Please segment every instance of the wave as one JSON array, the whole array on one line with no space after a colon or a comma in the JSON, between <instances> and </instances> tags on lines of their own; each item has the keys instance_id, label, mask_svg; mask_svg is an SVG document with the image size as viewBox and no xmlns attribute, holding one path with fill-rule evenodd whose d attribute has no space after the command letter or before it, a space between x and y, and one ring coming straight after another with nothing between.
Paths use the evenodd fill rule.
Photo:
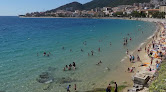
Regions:
<instances>
[{"instance_id":1,"label":"wave","mask_svg":"<svg viewBox=\"0 0 166 92\"><path fill-rule=\"evenodd\" d=\"M127 59L127 56L125 56L120 62L126 61L124 60Z\"/></svg>"}]
</instances>

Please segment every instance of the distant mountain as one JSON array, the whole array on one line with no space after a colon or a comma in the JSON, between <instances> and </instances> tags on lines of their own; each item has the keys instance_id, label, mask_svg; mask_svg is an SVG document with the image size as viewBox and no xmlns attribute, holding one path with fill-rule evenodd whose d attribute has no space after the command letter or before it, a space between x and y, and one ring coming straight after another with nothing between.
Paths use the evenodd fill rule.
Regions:
<instances>
[{"instance_id":1,"label":"distant mountain","mask_svg":"<svg viewBox=\"0 0 166 92\"><path fill-rule=\"evenodd\" d=\"M82 4L77 2L73 2L59 7L58 8L47 11L48 12L54 12L58 10L67 10L72 11L79 10L83 10L84 8Z\"/></svg>"},{"instance_id":2,"label":"distant mountain","mask_svg":"<svg viewBox=\"0 0 166 92\"><path fill-rule=\"evenodd\" d=\"M88 10L93 9L97 7L114 7L120 5L130 5L134 3L142 3L147 2L145 3L150 2L150 0L93 0L87 3L83 4L77 2L73 2L59 7L58 8L47 11L48 12L54 12L58 10L68 10L72 11L79 10L84 10L82 9Z\"/></svg>"}]
</instances>

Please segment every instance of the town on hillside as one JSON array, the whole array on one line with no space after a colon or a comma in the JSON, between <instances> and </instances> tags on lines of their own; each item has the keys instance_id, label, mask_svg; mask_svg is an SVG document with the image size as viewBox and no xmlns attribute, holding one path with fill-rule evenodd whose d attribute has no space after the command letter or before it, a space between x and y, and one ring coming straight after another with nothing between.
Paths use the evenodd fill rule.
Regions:
<instances>
[{"instance_id":1,"label":"town on hillside","mask_svg":"<svg viewBox=\"0 0 166 92\"><path fill-rule=\"evenodd\" d=\"M87 18L96 17L131 17L139 17L156 18L166 18L166 0L150 0L150 2L148 3L135 3L132 5L119 5L115 7L101 7L103 8L97 7L93 9L87 10L77 10L72 7L67 7L63 9L58 9L55 11L36 12L28 13L24 15L18 15L21 17L89 17Z\"/></svg>"}]
</instances>

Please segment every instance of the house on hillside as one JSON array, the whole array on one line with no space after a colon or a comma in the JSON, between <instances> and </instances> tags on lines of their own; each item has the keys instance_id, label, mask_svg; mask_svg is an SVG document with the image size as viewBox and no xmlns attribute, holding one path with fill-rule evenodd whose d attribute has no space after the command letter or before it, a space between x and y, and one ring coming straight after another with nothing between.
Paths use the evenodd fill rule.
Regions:
<instances>
[{"instance_id":1,"label":"house on hillside","mask_svg":"<svg viewBox=\"0 0 166 92\"><path fill-rule=\"evenodd\" d=\"M112 8L110 7L103 7L103 13L104 11L105 15L109 15L110 17L112 10Z\"/></svg>"}]
</instances>

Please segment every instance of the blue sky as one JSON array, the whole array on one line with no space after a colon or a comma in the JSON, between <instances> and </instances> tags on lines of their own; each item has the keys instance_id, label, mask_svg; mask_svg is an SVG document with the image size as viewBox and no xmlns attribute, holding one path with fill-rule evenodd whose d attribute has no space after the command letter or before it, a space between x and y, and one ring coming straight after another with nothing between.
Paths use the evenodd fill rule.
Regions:
<instances>
[{"instance_id":1,"label":"blue sky","mask_svg":"<svg viewBox=\"0 0 166 92\"><path fill-rule=\"evenodd\" d=\"M18 16L16 15L24 14L28 12L41 11L45 11L51 9L53 9L65 4L75 1L79 2L83 4L92 0L0 0L0 16Z\"/></svg>"}]
</instances>

